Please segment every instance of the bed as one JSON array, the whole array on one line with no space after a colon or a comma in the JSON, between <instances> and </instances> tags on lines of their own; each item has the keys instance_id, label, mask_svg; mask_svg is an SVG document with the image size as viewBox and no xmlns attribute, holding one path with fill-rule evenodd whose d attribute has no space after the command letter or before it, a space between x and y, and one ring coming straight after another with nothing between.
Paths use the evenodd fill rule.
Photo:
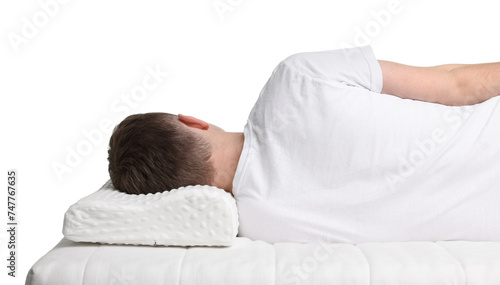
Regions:
<instances>
[{"instance_id":1,"label":"bed","mask_svg":"<svg viewBox=\"0 0 500 285\"><path fill-rule=\"evenodd\" d=\"M63 230L64 237L56 246L33 265L26 278L26 285L68 285L129 284L145 285L166 284L212 284L216 285L255 284L480 284L500 284L500 242L474 241L401 242L341 243L298 243L286 242L270 243L238 236L238 211L234 198L224 190L205 185L189 186L159 193L133 196L116 190L109 180L97 191L81 199L70 207L65 215Z\"/></svg>"},{"instance_id":2,"label":"bed","mask_svg":"<svg viewBox=\"0 0 500 285\"><path fill-rule=\"evenodd\" d=\"M500 243L494 242L445 241L439 242L404 242L348 244L314 244L280 243L271 244L261 241L253 241L247 238L237 237L231 246L223 247L194 246L190 247L114 245L78 242L71 241L64 238L32 267L27 276L26 285L52 285L137 284L212 284L216 285L231 284L390 284L500 284Z\"/></svg>"}]
</instances>

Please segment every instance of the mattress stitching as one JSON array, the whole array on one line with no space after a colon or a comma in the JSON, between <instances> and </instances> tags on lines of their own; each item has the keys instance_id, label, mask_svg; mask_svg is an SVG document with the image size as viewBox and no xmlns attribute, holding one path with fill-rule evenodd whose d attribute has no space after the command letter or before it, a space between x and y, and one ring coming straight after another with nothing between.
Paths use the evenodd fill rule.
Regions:
<instances>
[{"instance_id":1,"label":"mattress stitching","mask_svg":"<svg viewBox=\"0 0 500 285\"><path fill-rule=\"evenodd\" d=\"M462 272L463 284L467 284L467 277L465 272L465 268L461 262L446 248L439 243L437 242L433 242L439 247L448 255L458 264L459 264Z\"/></svg>"},{"instance_id":2,"label":"mattress stitching","mask_svg":"<svg viewBox=\"0 0 500 285\"><path fill-rule=\"evenodd\" d=\"M82 276L81 284L84 285L85 276L87 271L87 268L89 261L94 254L100 249L101 245L102 244L98 244L98 245L94 251L88 256L85 262L85 264Z\"/></svg>"},{"instance_id":3,"label":"mattress stitching","mask_svg":"<svg viewBox=\"0 0 500 285\"><path fill-rule=\"evenodd\" d=\"M183 264L186 256L187 255L187 251L192 247L186 247L184 251L184 255L182 257L180 264L178 278L178 285L182 284L181 283L181 276L183 268Z\"/></svg>"},{"instance_id":4,"label":"mattress stitching","mask_svg":"<svg viewBox=\"0 0 500 285\"><path fill-rule=\"evenodd\" d=\"M277 258L276 249L274 244L271 244L273 249L274 265L274 280L273 284L278 285L278 280L277 276L278 272L277 267L278 269L277 264Z\"/></svg>"},{"instance_id":5,"label":"mattress stitching","mask_svg":"<svg viewBox=\"0 0 500 285\"><path fill-rule=\"evenodd\" d=\"M365 261L367 265L368 269L368 283L366 284L372 284L371 277L372 277L371 272L371 265L366 254L364 252L358 245L353 245L361 254Z\"/></svg>"}]
</instances>

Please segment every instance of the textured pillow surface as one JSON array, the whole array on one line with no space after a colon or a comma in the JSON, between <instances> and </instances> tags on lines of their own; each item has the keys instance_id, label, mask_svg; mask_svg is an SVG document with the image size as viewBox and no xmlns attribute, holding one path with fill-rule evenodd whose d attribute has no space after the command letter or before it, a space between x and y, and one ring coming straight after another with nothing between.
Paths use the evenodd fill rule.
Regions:
<instances>
[{"instance_id":1,"label":"textured pillow surface","mask_svg":"<svg viewBox=\"0 0 500 285\"><path fill-rule=\"evenodd\" d=\"M227 246L232 244L238 229L238 216L235 199L227 192L218 188L204 185L188 186L159 193L134 195L121 192L113 188L112 181L108 181L101 189L81 199L70 207L66 213L64 219L63 234L67 239L80 242L92 242L116 244L192 246Z\"/></svg>"}]
</instances>

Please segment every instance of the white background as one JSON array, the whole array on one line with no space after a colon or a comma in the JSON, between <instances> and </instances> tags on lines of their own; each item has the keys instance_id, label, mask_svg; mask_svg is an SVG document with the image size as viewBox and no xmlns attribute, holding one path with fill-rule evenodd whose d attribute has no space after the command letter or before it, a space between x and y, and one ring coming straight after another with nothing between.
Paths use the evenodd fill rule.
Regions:
<instances>
[{"instance_id":1,"label":"white background","mask_svg":"<svg viewBox=\"0 0 500 285\"><path fill-rule=\"evenodd\" d=\"M371 44L378 58L422 66L449 63L472 63L500 61L499 8L498 0L456 1L404 0L350 1L290 0L268 1L243 0L165 1L154 0L126 1L66 0L66 4L48 0L35 1L2 1L0 5L0 29L1 165L4 188L0 197L0 257L0 284L23 284L29 268L61 239L63 216L68 207L80 198L97 190L107 179L107 145L111 132L98 130L102 120L116 124L129 114L156 111L193 115L234 132L242 131L248 115L261 89L277 63L286 57L297 52L335 49L347 46ZM7 277L7 240L6 173L9 168L18 169L18 270L16 279ZM130 95L140 89L148 67L170 74L145 94ZM69 166L66 160L79 147L88 152ZM231 9L217 11L213 4L230 5ZM68 167L56 174L54 163ZM57 3L44 10L43 3ZM26 21L34 25L36 30L27 28ZM92 133L92 141L85 136L85 132Z\"/></svg>"}]
</instances>

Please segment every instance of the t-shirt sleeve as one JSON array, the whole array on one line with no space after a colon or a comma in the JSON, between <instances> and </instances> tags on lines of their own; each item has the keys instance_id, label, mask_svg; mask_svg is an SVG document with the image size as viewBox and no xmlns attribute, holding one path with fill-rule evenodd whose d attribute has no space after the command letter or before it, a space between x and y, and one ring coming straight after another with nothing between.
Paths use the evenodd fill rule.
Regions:
<instances>
[{"instance_id":1,"label":"t-shirt sleeve","mask_svg":"<svg viewBox=\"0 0 500 285\"><path fill-rule=\"evenodd\" d=\"M380 66L370 46L361 46L363 47L350 48L328 51L300 53L290 56L281 63L296 71L326 83L344 84L350 86L356 86L364 88L374 92L380 93L382 89L383 80Z\"/></svg>"}]
</instances>

